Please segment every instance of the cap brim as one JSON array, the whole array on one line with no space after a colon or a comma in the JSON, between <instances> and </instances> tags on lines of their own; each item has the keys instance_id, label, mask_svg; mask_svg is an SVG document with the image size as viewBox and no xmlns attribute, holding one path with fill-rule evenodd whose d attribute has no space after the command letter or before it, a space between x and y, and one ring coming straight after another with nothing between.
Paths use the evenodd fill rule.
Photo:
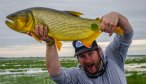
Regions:
<instances>
[{"instance_id":1,"label":"cap brim","mask_svg":"<svg viewBox=\"0 0 146 84\"><path fill-rule=\"evenodd\" d=\"M75 57L80 54L86 52L91 51L97 49L97 46L93 46L90 48L86 48L86 47L82 49L81 49L74 54Z\"/></svg>"}]
</instances>

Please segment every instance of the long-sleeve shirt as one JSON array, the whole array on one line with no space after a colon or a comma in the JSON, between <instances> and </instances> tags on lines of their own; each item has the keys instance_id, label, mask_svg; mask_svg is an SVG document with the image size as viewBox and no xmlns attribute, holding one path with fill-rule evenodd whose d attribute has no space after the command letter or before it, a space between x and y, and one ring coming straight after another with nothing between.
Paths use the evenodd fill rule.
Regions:
<instances>
[{"instance_id":1,"label":"long-sleeve shirt","mask_svg":"<svg viewBox=\"0 0 146 84\"><path fill-rule=\"evenodd\" d=\"M105 68L104 72L96 77L92 78L90 78L82 68L78 66L79 67L66 68L62 68L60 74L55 76L51 76L52 79L58 84L127 84L124 68L124 62L127 55L128 49L129 48L131 43L132 43L133 31L127 34L121 35L115 35L114 40L108 45L103 53L103 59L102 57L103 63L106 63L106 66L102 66Z\"/></svg>"}]
</instances>

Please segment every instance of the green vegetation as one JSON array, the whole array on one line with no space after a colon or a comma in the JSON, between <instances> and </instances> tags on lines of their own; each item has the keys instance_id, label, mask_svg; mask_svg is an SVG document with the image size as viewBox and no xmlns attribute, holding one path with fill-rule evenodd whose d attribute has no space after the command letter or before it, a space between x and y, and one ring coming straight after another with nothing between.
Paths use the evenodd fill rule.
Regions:
<instances>
[{"instance_id":1,"label":"green vegetation","mask_svg":"<svg viewBox=\"0 0 146 84\"><path fill-rule=\"evenodd\" d=\"M28 57L30 58L0 58L0 84L55 84L50 78L47 72L47 70L45 66L45 58L41 57L37 58L33 57ZM127 75L127 80L128 84L146 84L146 72L126 72L126 74L130 74L131 75ZM62 58L60 59L62 67L67 67L67 68L71 67L75 67L78 63L74 58ZM128 57L128 58L125 63L127 64L136 63L140 64L141 63L146 63L146 57ZM24 73L31 69L38 69L42 71L44 72L30 73ZM142 66L141 68L146 68L146 66ZM7 73L4 73L5 72Z\"/></svg>"},{"instance_id":2,"label":"green vegetation","mask_svg":"<svg viewBox=\"0 0 146 84\"><path fill-rule=\"evenodd\" d=\"M127 76L127 80L128 84L146 84L146 73L142 73L134 72L134 74L133 72L131 76Z\"/></svg>"},{"instance_id":3,"label":"green vegetation","mask_svg":"<svg viewBox=\"0 0 146 84\"><path fill-rule=\"evenodd\" d=\"M138 64L141 63L146 63L146 57L138 56L136 57L128 57L130 58L126 59L125 64L138 63Z\"/></svg>"},{"instance_id":4,"label":"green vegetation","mask_svg":"<svg viewBox=\"0 0 146 84\"><path fill-rule=\"evenodd\" d=\"M78 63L77 60L64 59L62 59L61 62L61 66L64 67L68 68L71 67L76 67Z\"/></svg>"},{"instance_id":5,"label":"green vegetation","mask_svg":"<svg viewBox=\"0 0 146 84\"><path fill-rule=\"evenodd\" d=\"M46 68L45 63L45 58L39 57L41 58L36 58L31 57L27 58L6 58L0 59L0 69L17 69L22 68L20 69L25 68ZM62 58L64 59L61 59L61 63L62 67L67 67L67 68L71 67L75 67L78 63L77 60L70 59L66 58Z\"/></svg>"},{"instance_id":6,"label":"green vegetation","mask_svg":"<svg viewBox=\"0 0 146 84\"><path fill-rule=\"evenodd\" d=\"M33 58L29 57L31 58L10 58L0 59L0 69L12 69L27 68L45 68L44 64L45 62L46 61L42 58L35 58L31 57Z\"/></svg>"},{"instance_id":7,"label":"green vegetation","mask_svg":"<svg viewBox=\"0 0 146 84\"><path fill-rule=\"evenodd\" d=\"M55 84L53 80L49 79L51 78L49 77L47 71L46 73L31 75L26 75L22 74L18 75L0 75L0 84Z\"/></svg>"},{"instance_id":8,"label":"green vegetation","mask_svg":"<svg viewBox=\"0 0 146 84\"><path fill-rule=\"evenodd\" d=\"M44 71L47 71L45 65L45 58L36 58L30 57L28 58L1 58L0 61L0 72L6 72L4 71L13 72L20 72L19 74L0 74L0 84L2 83L3 84L21 84L19 83L24 84L55 84L50 78L47 72L40 73L28 74L27 75L23 73L20 73L22 72L26 72L28 68L29 69L34 68L39 68ZM60 60L61 62L62 67L67 67L67 68L71 67L75 67L76 66L78 62L75 60L63 58Z\"/></svg>"}]
</instances>

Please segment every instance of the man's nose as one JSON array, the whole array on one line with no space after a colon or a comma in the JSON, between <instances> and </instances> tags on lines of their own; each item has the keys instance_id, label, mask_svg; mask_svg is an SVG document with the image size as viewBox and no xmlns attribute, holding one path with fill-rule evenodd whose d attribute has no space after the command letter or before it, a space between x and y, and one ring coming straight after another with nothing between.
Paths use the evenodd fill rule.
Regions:
<instances>
[{"instance_id":1,"label":"man's nose","mask_svg":"<svg viewBox=\"0 0 146 84\"><path fill-rule=\"evenodd\" d=\"M87 55L85 57L85 62L88 63L92 62L91 57Z\"/></svg>"}]
</instances>

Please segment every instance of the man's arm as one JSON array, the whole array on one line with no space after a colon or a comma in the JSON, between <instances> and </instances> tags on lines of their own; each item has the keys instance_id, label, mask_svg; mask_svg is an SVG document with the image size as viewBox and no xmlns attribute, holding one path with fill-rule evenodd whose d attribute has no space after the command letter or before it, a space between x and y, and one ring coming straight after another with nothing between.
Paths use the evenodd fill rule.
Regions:
<instances>
[{"instance_id":1,"label":"man's arm","mask_svg":"<svg viewBox=\"0 0 146 84\"><path fill-rule=\"evenodd\" d=\"M112 34L116 26L120 26L123 30L125 35L126 34L127 34L131 32L132 30L132 28L127 19L127 18L120 14L116 12L111 12L107 14L102 17L102 21L101 26L102 31L109 33L110 33L110 36Z\"/></svg>"},{"instance_id":2,"label":"man's arm","mask_svg":"<svg viewBox=\"0 0 146 84\"><path fill-rule=\"evenodd\" d=\"M73 82L73 84L77 82L77 77L75 76L77 76L76 72L77 73L75 69L73 68L70 69L62 68L61 67L58 55L57 49L55 44L54 39L48 36L48 31L46 26L40 25L36 25L35 28L35 33L39 39L40 39L46 42L46 66L50 75L50 76L53 80L59 84L68 84L72 82ZM69 79L73 78L72 79L72 80Z\"/></svg>"},{"instance_id":3,"label":"man's arm","mask_svg":"<svg viewBox=\"0 0 146 84\"><path fill-rule=\"evenodd\" d=\"M110 58L119 65L122 70L124 70L124 62L127 55L128 49L129 48L132 41L133 31L131 26L126 18L127 17L125 17L120 14L115 12L112 12L108 14L104 16L103 15L102 21L103 19L102 25L101 23L104 32L110 33L110 35L112 34L114 29L115 29L116 26L120 26L123 30L124 31L124 35L115 35L114 39L108 46L105 51L107 55L108 58Z\"/></svg>"},{"instance_id":4,"label":"man's arm","mask_svg":"<svg viewBox=\"0 0 146 84\"><path fill-rule=\"evenodd\" d=\"M46 66L48 70L49 74L53 76L58 75L61 73L61 66L59 60L58 54L55 43L52 44L53 41L54 43L54 40L50 37L48 36L48 32L47 27L45 27L42 25L36 25L35 28L35 33L37 36L38 37L42 40L46 42ZM51 44L47 44L47 43L51 43Z\"/></svg>"},{"instance_id":5,"label":"man's arm","mask_svg":"<svg viewBox=\"0 0 146 84\"><path fill-rule=\"evenodd\" d=\"M60 74L61 72L61 66L59 60L58 53L56 47L56 45L55 44L51 45L46 44L48 45L45 47L47 47L46 52L46 66L50 75L55 76Z\"/></svg>"}]
</instances>

